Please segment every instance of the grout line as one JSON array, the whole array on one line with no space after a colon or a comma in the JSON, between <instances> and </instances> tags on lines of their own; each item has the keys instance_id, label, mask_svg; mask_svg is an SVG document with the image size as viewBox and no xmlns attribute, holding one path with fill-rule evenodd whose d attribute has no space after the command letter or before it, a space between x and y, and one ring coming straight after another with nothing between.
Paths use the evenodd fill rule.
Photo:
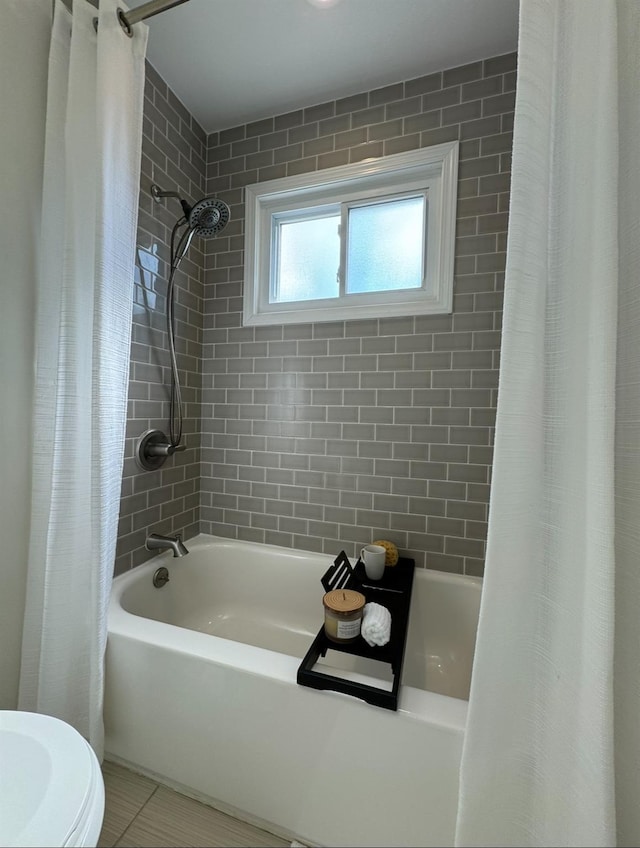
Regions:
<instances>
[{"instance_id":1,"label":"grout line","mask_svg":"<svg viewBox=\"0 0 640 848\"><path fill-rule=\"evenodd\" d=\"M125 836L127 832L132 826L145 808L149 802L154 796L160 785L156 783L154 788L150 795L145 802L135 814L126 826L124 830L117 839L114 843L113 848L115 848L118 844Z\"/></svg>"}]
</instances>

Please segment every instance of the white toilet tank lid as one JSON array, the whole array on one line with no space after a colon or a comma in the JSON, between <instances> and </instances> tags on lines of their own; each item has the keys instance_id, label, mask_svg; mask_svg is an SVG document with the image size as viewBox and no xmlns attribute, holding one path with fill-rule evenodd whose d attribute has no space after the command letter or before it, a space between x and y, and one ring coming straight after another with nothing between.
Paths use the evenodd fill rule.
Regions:
<instances>
[{"instance_id":1,"label":"white toilet tank lid","mask_svg":"<svg viewBox=\"0 0 640 848\"><path fill-rule=\"evenodd\" d=\"M97 759L92 749L80 734L68 724L50 716L18 711L0 711L0 846L63 846L73 842L73 834L82 824L93 797L102 786L102 779Z\"/></svg>"}]
</instances>

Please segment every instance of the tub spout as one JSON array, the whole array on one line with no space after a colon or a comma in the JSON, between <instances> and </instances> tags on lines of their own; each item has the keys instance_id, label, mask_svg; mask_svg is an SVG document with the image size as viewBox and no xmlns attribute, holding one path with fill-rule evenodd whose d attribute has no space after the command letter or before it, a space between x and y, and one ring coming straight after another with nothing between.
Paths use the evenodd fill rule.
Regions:
<instances>
[{"instance_id":1,"label":"tub spout","mask_svg":"<svg viewBox=\"0 0 640 848\"><path fill-rule=\"evenodd\" d=\"M151 533L146 540L145 547L149 550L157 550L172 549L174 557L180 557L190 553L183 543L180 534L173 536L164 536L159 534Z\"/></svg>"}]
</instances>

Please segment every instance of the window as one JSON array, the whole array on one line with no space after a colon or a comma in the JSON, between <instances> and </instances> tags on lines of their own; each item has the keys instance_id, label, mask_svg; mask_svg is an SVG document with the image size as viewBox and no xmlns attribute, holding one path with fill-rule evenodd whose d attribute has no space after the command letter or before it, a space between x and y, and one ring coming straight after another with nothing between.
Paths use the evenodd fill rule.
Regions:
<instances>
[{"instance_id":1,"label":"window","mask_svg":"<svg viewBox=\"0 0 640 848\"><path fill-rule=\"evenodd\" d=\"M244 324L251 325L309 322L417 314L451 312L452 304L458 142L317 172L247 186L246 203Z\"/></svg>"}]
</instances>

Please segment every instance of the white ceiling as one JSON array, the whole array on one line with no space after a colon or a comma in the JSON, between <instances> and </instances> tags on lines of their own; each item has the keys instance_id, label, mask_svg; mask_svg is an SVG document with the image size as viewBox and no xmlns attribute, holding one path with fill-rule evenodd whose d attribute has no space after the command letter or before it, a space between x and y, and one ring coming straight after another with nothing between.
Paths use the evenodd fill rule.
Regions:
<instances>
[{"instance_id":1,"label":"white ceiling","mask_svg":"<svg viewBox=\"0 0 640 848\"><path fill-rule=\"evenodd\" d=\"M338 0L320 9L310 0L192 0L147 20L149 31L148 59L208 133L354 94L515 50L517 45L518 0ZM133 0L130 9L143 4L143 0Z\"/></svg>"}]
</instances>

